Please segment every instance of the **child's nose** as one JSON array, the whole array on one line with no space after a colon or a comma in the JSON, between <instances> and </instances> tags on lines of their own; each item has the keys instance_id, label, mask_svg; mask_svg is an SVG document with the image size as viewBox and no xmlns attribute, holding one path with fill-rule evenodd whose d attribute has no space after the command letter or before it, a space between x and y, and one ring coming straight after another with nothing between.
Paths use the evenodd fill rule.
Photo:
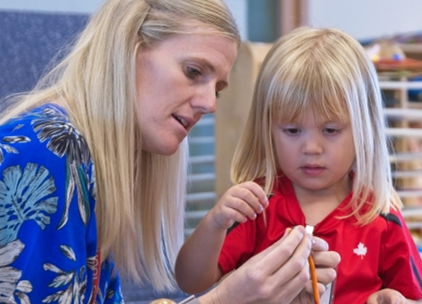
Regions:
<instances>
[{"instance_id":1,"label":"child's nose","mask_svg":"<svg viewBox=\"0 0 422 304\"><path fill-rule=\"evenodd\" d=\"M303 149L303 153L308 154L317 154L322 153L323 149L323 145L318 135L313 134L309 134L304 138Z\"/></svg>"}]
</instances>

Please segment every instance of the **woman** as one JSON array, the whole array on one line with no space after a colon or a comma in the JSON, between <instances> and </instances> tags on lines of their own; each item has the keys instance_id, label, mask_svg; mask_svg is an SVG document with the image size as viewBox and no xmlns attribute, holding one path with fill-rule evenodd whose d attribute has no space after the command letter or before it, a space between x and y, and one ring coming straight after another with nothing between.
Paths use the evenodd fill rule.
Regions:
<instances>
[{"instance_id":1,"label":"woman","mask_svg":"<svg viewBox=\"0 0 422 304\"><path fill-rule=\"evenodd\" d=\"M1 188L2 225L0 246L6 254L1 255L0 262L14 273L3 293L7 298L24 299L31 303L72 301L86 303L122 303L119 273L138 282L149 282L158 290L174 290L173 264L183 239L183 225L187 154L186 135L202 115L215 111L216 94L227 86L228 75L235 59L240 38L233 19L224 3L219 0L108 0L92 18L68 56L29 94L19 96L10 108L2 114L0 132L3 140L1 166L3 177ZM309 292L310 286L306 260L312 246L310 238L300 229L258 257L265 266L265 270L252 262L245 265L215 289L198 299L202 303L285 303ZM333 280L339 258L334 252L326 252L326 243L316 238L313 246L317 253L316 262L327 267L318 269L321 287ZM242 291L247 286L249 293Z\"/></svg>"}]
</instances>

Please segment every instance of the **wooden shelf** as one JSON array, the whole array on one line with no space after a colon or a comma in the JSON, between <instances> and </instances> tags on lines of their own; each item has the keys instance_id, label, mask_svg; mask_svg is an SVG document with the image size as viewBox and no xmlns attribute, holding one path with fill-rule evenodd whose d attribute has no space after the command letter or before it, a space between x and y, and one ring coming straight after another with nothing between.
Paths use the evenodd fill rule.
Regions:
<instances>
[{"instance_id":1,"label":"wooden shelf","mask_svg":"<svg viewBox=\"0 0 422 304\"><path fill-rule=\"evenodd\" d=\"M405 206L402 211L405 218L411 225L408 229L417 229L422 228L422 102L414 101L409 101L409 90L422 90L422 81L410 81L405 77L393 80L388 79L385 75L381 75L379 84L381 89L385 94L392 93L394 102L388 107L384 109L385 116L390 126L386 132L388 137L392 140L395 151L391 153L390 158L392 165L392 176L396 186L397 191Z\"/></svg>"}]
</instances>

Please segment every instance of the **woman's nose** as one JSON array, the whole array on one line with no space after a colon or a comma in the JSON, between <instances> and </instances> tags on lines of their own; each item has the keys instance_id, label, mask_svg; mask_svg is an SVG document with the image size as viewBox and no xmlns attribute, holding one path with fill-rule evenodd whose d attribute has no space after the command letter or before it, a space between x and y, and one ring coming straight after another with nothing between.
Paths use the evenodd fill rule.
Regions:
<instances>
[{"instance_id":1,"label":"woman's nose","mask_svg":"<svg viewBox=\"0 0 422 304\"><path fill-rule=\"evenodd\" d=\"M193 100L192 105L195 108L199 108L202 113L204 114L211 113L215 112L216 108L216 103L217 95L214 87L210 85L208 85L198 92Z\"/></svg>"}]
</instances>

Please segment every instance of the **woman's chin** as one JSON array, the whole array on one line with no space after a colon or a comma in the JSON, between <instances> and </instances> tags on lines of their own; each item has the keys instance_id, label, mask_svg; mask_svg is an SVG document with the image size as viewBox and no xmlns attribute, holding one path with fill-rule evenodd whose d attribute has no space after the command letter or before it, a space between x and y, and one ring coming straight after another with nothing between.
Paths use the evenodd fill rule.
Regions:
<instances>
[{"instance_id":1,"label":"woman's chin","mask_svg":"<svg viewBox=\"0 0 422 304\"><path fill-rule=\"evenodd\" d=\"M164 156L170 156L174 154L175 154L178 149L179 146L175 147L177 148L168 149L164 150L160 153L156 153Z\"/></svg>"},{"instance_id":2,"label":"woman's chin","mask_svg":"<svg viewBox=\"0 0 422 304\"><path fill-rule=\"evenodd\" d=\"M143 146L143 150L151 153L166 156L170 156L174 154L178 149L180 145L180 143L172 143L169 142L165 143L161 144L163 145L147 146Z\"/></svg>"}]
</instances>

